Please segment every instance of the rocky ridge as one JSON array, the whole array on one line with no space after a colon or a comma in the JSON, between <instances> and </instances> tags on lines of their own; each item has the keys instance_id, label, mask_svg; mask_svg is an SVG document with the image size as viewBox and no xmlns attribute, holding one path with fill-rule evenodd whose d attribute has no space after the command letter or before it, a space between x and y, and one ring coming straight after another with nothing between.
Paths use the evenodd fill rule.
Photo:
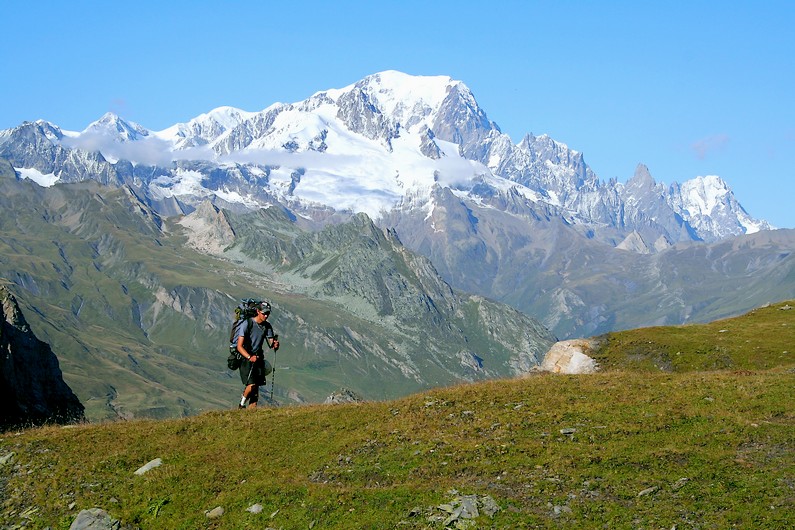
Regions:
<instances>
[{"instance_id":1,"label":"rocky ridge","mask_svg":"<svg viewBox=\"0 0 795 530\"><path fill-rule=\"evenodd\" d=\"M381 229L363 214L314 232L285 208L273 207L255 212L235 213L207 203L179 222L158 216L131 188L109 188L92 181L44 188L11 175L0 179L0 251L0 273L26 304L40 309L29 318L64 360L65 378L89 408L89 419L184 416L231 405L239 398L239 377L226 369L224 345L238 300L252 296L267 298L274 307L273 324L285 341L276 361L276 384L268 383L275 403L321 402L334 390L346 387L371 400L395 397L440 384L515 375L535 365L555 338L535 320L509 307L457 291L441 279L428 259L409 252L392 232Z\"/></svg>"},{"instance_id":2,"label":"rocky ridge","mask_svg":"<svg viewBox=\"0 0 795 530\"><path fill-rule=\"evenodd\" d=\"M23 174L50 176L61 183L89 179L131 186L164 216L188 212L207 199L222 207L253 208L279 203L313 218L328 208L367 213L374 218L397 207L428 207L429 192L436 186L459 190L463 202L477 202L515 190L535 206L547 207L591 237L615 246L635 230L649 243L644 250L657 253L663 241L708 241L770 228L769 224L748 216L726 183L716 176L700 177L667 187L655 182L647 168L641 164L626 185L614 180L602 182L586 163L583 154L546 135L527 134L517 145L490 120L465 83L443 76L413 76L391 71L376 73L346 87L319 92L301 102L274 105L256 113L223 107L155 133L109 113L78 134L44 121L23 124L0 134L0 157L6 158Z\"/></svg>"},{"instance_id":3,"label":"rocky ridge","mask_svg":"<svg viewBox=\"0 0 795 530\"><path fill-rule=\"evenodd\" d=\"M84 407L63 379L57 358L48 344L41 341L33 334L18 305L16 299L4 285L0 288L0 430L23 425L34 425L46 423L72 423L84 420Z\"/></svg>"}]
</instances>

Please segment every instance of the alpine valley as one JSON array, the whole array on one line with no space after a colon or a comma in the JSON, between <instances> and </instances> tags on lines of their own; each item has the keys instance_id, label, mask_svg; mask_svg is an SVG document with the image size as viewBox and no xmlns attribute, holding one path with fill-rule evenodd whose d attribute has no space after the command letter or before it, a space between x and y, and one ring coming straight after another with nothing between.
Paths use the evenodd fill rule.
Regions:
<instances>
[{"instance_id":1,"label":"alpine valley","mask_svg":"<svg viewBox=\"0 0 795 530\"><path fill-rule=\"evenodd\" d=\"M276 103L258 113L223 107L157 132L108 113L81 132L67 131L43 120L0 131L0 274L37 336L57 353L65 379L83 403L88 418L183 415L234 404L241 383L224 366L229 320L240 297L266 297L274 304L273 323L285 350L278 353L274 401L317 401L344 386L368 400L396 397L424 388L478 379L515 376L533 369L556 338L582 337L641 326L708 321L795 296L795 230L777 230L746 212L721 178L708 175L668 186L656 182L643 164L627 183L599 180L580 153L545 135L526 135L517 145L492 122L463 83L443 76L421 77L386 70L342 89L326 90L294 104Z\"/></svg>"}]
</instances>

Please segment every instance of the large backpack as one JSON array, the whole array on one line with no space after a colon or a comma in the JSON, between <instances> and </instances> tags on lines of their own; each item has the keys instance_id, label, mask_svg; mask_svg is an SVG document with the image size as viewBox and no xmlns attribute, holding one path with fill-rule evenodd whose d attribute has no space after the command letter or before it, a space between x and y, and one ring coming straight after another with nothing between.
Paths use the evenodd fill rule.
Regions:
<instances>
[{"instance_id":1,"label":"large backpack","mask_svg":"<svg viewBox=\"0 0 795 530\"><path fill-rule=\"evenodd\" d=\"M237 350L237 344L235 339L238 333L240 327L244 322L246 326L245 334L248 334L251 328L252 323L251 318L256 315L256 310L253 305L258 301L251 299L243 299L241 304L235 308L235 319L231 326L229 342L229 354L227 360L227 367L231 370L237 370L242 362L243 357Z\"/></svg>"}]
</instances>

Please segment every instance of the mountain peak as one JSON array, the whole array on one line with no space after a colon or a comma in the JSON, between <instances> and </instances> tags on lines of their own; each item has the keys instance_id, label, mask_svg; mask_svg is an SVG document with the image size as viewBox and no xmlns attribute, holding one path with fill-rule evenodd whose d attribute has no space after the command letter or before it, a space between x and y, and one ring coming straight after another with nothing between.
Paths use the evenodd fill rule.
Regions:
<instances>
[{"instance_id":1,"label":"mountain peak","mask_svg":"<svg viewBox=\"0 0 795 530\"><path fill-rule=\"evenodd\" d=\"M394 70L388 70L365 77L352 86L368 87L375 93L382 94L381 100L385 102L391 99L397 101L408 101L421 100L438 105L444 98L450 87L463 84L459 81L453 80L450 76L441 75L435 76L413 75Z\"/></svg>"},{"instance_id":2,"label":"mountain peak","mask_svg":"<svg viewBox=\"0 0 795 530\"><path fill-rule=\"evenodd\" d=\"M206 113L201 114L185 123L179 123L157 132L156 136L164 140L173 142L175 149L181 149L203 145L211 143L241 124L257 115L257 113L245 111L231 106L220 106Z\"/></svg>"},{"instance_id":3,"label":"mountain peak","mask_svg":"<svg viewBox=\"0 0 795 530\"><path fill-rule=\"evenodd\" d=\"M143 127L133 122L128 122L112 112L106 112L100 119L90 124L83 130L81 134L99 134L111 137L120 142L129 141L134 141L150 135L149 131Z\"/></svg>"},{"instance_id":4,"label":"mountain peak","mask_svg":"<svg viewBox=\"0 0 795 530\"><path fill-rule=\"evenodd\" d=\"M639 163L636 167L634 174L632 178L629 182L634 182L638 186L646 187L650 187L656 185L656 182L652 176L647 166L641 163Z\"/></svg>"},{"instance_id":5,"label":"mountain peak","mask_svg":"<svg viewBox=\"0 0 795 530\"><path fill-rule=\"evenodd\" d=\"M60 147L101 152L108 164L105 179L118 180L117 160L159 166L145 185L155 202L165 197L190 205L209 196L223 204L237 203L242 209L277 202L305 212L336 211L365 212L375 220L412 197L425 198L411 204L427 204L432 186L438 184L476 201L489 197L490 190L520 184L534 200L561 209L577 224L616 227L624 238L635 228L649 244L663 235L673 243L690 236L707 242L731 233L760 230L765 226L749 217L733 199L726 183L716 176L699 177L681 187L675 183L668 189L655 181L646 165L640 163L628 183L602 183L585 162L583 154L544 134L527 134L517 145L490 120L465 84L446 75L412 75L388 69L368 76L344 88L325 90L294 104L276 103L257 113L224 106L154 134L109 112L86 129L87 137L60 142ZM52 129L43 143L41 130L0 135L0 155L9 152L19 168L46 168L45 174L55 170L49 150L62 133ZM34 157L29 149L32 133L44 149ZM63 181L87 179L82 168ZM721 220L711 223L699 218L720 213ZM92 172L98 171L93 160L86 160ZM474 187L476 180L490 185ZM682 237L682 219L688 224ZM610 245L618 239L605 236Z\"/></svg>"},{"instance_id":6,"label":"mountain peak","mask_svg":"<svg viewBox=\"0 0 795 530\"><path fill-rule=\"evenodd\" d=\"M190 120L188 123L194 123L212 121L220 125L226 129L230 129L238 125L243 121L255 115L257 113L244 111L235 107L227 106L221 106Z\"/></svg>"},{"instance_id":7,"label":"mountain peak","mask_svg":"<svg viewBox=\"0 0 795 530\"><path fill-rule=\"evenodd\" d=\"M698 176L679 185L679 191L681 198L683 209L687 211L690 216L708 216L713 214L720 208L722 204L726 205L734 201L733 193L725 182L718 176L711 175L706 177Z\"/></svg>"},{"instance_id":8,"label":"mountain peak","mask_svg":"<svg viewBox=\"0 0 795 530\"><path fill-rule=\"evenodd\" d=\"M343 89L339 92L344 92L356 89L364 91L377 105L382 114L389 116L399 122L408 130L421 123L426 125L430 125L423 117L433 118L437 113L453 87L462 87L468 94L469 90L460 81L456 81L448 76L416 76L393 70L387 70L366 77L358 82Z\"/></svg>"}]
</instances>

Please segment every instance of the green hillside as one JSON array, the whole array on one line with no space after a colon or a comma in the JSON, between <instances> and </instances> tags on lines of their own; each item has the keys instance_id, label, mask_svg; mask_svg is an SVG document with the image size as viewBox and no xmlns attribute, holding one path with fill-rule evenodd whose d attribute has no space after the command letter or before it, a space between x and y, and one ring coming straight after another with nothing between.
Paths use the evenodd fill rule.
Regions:
<instances>
[{"instance_id":1,"label":"green hillside","mask_svg":"<svg viewBox=\"0 0 795 530\"><path fill-rule=\"evenodd\" d=\"M645 370L678 372L700 370L759 370L795 363L795 299L761 307L741 316L719 320L706 324L643 328L606 334L598 339L599 346L590 354L603 369L626 368Z\"/></svg>"},{"instance_id":2,"label":"green hillside","mask_svg":"<svg viewBox=\"0 0 795 530\"><path fill-rule=\"evenodd\" d=\"M282 528L286 529L421 528L792 528L795 520L795 412L792 406L795 364L785 348L795 343L795 310L783 309L794 302L763 308L742 317L704 325L634 330L602 338L607 347L594 352L608 369L597 374L574 376L548 374L440 388L391 401L344 405L299 405L250 411L214 411L178 420L144 420L9 432L0 437L1 527L67 528L80 510L99 506L131 528ZM134 471L157 457L162 465L138 477ZM466 518L464 507L477 507L478 517ZM225 512L215 519L205 514L220 506ZM667 354L682 362L661 363ZM246 510L260 504L260 514Z\"/></svg>"},{"instance_id":3,"label":"green hillside","mask_svg":"<svg viewBox=\"0 0 795 530\"><path fill-rule=\"evenodd\" d=\"M237 233L227 253L212 257L189 246L189 231L173 219L163 219L140 201L133 189L104 187L92 181L42 188L29 181L17 181L0 160L0 282L14 294L35 336L49 344L58 357L65 380L85 406L89 421L141 418L173 418L226 408L238 401L242 386L237 374L225 369L232 311L242 297L268 298L274 308L271 321L282 340L278 358L268 357L278 367L273 397L277 403L323 402L331 393L347 387L370 401L395 398L433 387L513 375L532 367L555 340L537 321L507 306L452 290L437 274L428 260L409 253L393 235L388 235L363 216L313 233L276 208L238 215L229 214Z\"/></svg>"}]
</instances>

